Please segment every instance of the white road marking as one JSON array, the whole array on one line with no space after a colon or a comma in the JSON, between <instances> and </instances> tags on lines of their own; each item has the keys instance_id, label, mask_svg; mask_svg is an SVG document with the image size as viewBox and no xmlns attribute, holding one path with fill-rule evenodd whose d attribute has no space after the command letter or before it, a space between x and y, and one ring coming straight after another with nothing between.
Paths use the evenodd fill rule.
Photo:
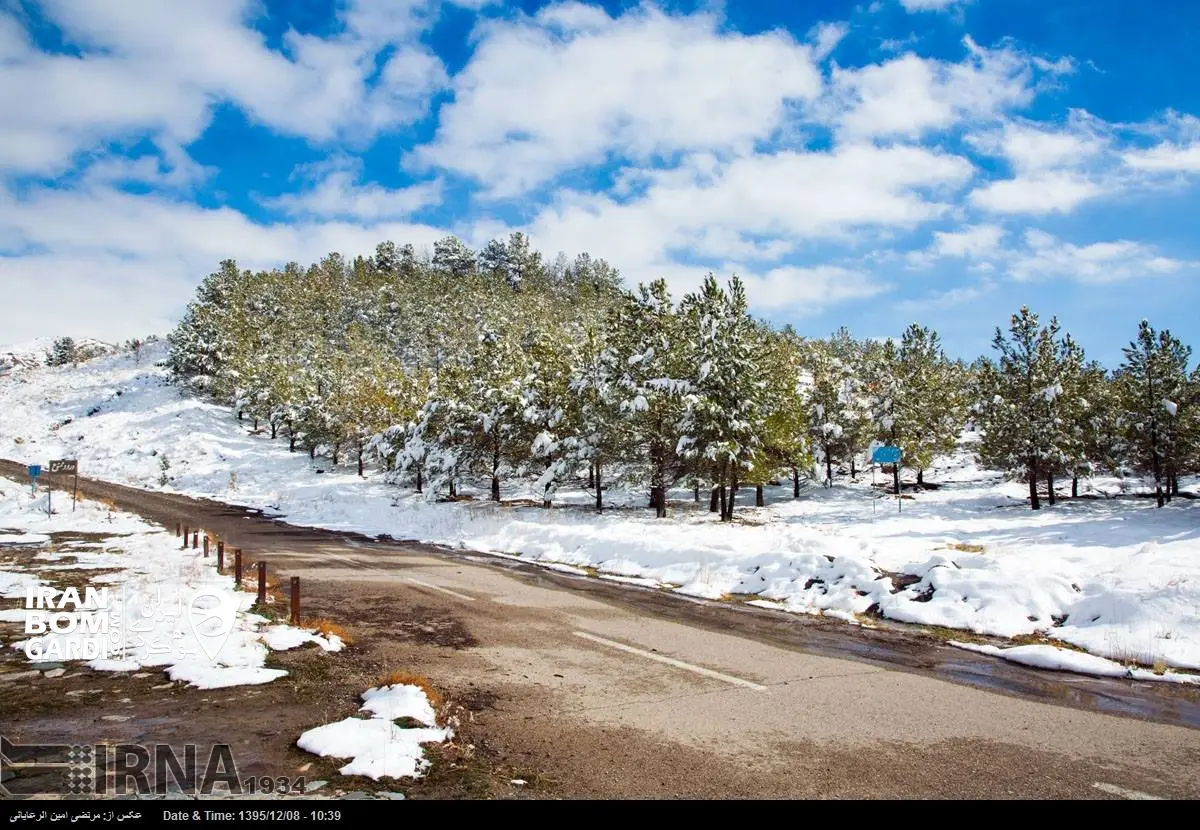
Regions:
<instances>
[{"instance_id":1,"label":"white road marking","mask_svg":"<svg viewBox=\"0 0 1200 830\"><path fill-rule=\"evenodd\" d=\"M744 679L691 664L672 658L580 631L575 631L575 636L600 644L707 677L758 691L766 691L767 687Z\"/></svg>"},{"instance_id":2,"label":"white road marking","mask_svg":"<svg viewBox=\"0 0 1200 830\"><path fill-rule=\"evenodd\" d=\"M432 590L440 592L464 601L473 602L476 598L410 577L406 577L404 581Z\"/></svg>"},{"instance_id":3,"label":"white road marking","mask_svg":"<svg viewBox=\"0 0 1200 830\"><path fill-rule=\"evenodd\" d=\"M1092 785L1095 789L1130 800L1166 800L1161 797L1103 782L1096 782Z\"/></svg>"}]
</instances>

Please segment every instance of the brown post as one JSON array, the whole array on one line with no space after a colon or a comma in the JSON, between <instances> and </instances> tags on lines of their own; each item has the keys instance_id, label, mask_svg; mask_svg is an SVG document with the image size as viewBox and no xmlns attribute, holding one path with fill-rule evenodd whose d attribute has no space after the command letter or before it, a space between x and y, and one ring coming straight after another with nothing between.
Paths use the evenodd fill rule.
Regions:
<instances>
[{"instance_id":1,"label":"brown post","mask_svg":"<svg viewBox=\"0 0 1200 830\"><path fill-rule=\"evenodd\" d=\"M180 522L176 522L175 534L177 538L181 536L182 530L182 525Z\"/></svg>"},{"instance_id":2,"label":"brown post","mask_svg":"<svg viewBox=\"0 0 1200 830\"><path fill-rule=\"evenodd\" d=\"M222 540L218 540L217 545L217 570L219 575L223 571L224 559L224 543Z\"/></svg>"},{"instance_id":3,"label":"brown post","mask_svg":"<svg viewBox=\"0 0 1200 830\"><path fill-rule=\"evenodd\" d=\"M290 580L291 589L290 594L290 624L294 626L299 625L300 615L300 577L294 575Z\"/></svg>"},{"instance_id":4,"label":"brown post","mask_svg":"<svg viewBox=\"0 0 1200 830\"><path fill-rule=\"evenodd\" d=\"M260 604L265 603L266 595L266 564L264 560L260 560L256 563L258 571L258 591L256 603Z\"/></svg>"},{"instance_id":5,"label":"brown post","mask_svg":"<svg viewBox=\"0 0 1200 830\"><path fill-rule=\"evenodd\" d=\"M190 534L190 528L186 525L184 525L183 532L183 536L182 549L186 549L188 546L188 538Z\"/></svg>"},{"instance_id":6,"label":"brown post","mask_svg":"<svg viewBox=\"0 0 1200 830\"><path fill-rule=\"evenodd\" d=\"M209 546L210 544L208 535L206 534L203 539L203 557L206 558L209 556Z\"/></svg>"},{"instance_id":7,"label":"brown post","mask_svg":"<svg viewBox=\"0 0 1200 830\"><path fill-rule=\"evenodd\" d=\"M199 547L199 530L193 531L192 542L191 546L194 550Z\"/></svg>"},{"instance_id":8,"label":"brown post","mask_svg":"<svg viewBox=\"0 0 1200 830\"><path fill-rule=\"evenodd\" d=\"M240 589L243 573L242 550L240 548L234 550L235 564L235 588Z\"/></svg>"}]
</instances>

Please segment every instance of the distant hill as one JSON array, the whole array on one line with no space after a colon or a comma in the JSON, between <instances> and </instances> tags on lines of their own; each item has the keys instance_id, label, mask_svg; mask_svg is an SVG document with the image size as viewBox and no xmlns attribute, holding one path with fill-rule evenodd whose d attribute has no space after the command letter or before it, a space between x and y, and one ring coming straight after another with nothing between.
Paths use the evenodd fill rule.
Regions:
<instances>
[{"instance_id":1,"label":"distant hill","mask_svg":"<svg viewBox=\"0 0 1200 830\"><path fill-rule=\"evenodd\" d=\"M23 343L8 345L0 345L0 377L37 367L46 365L46 356L52 349L56 338L48 337L31 340ZM121 351L117 346L103 341L84 337L75 340L78 361L81 362Z\"/></svg>"}]
</instances>

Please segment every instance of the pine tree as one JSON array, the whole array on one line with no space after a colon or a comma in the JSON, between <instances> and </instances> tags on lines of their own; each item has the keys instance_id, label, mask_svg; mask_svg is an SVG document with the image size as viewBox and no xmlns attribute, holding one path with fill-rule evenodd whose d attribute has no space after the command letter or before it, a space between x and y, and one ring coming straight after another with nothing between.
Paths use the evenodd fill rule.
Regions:
<instances>
[{"instance_id":1,"label":"pine tree","mask_svg":"<svg viewBox=\"0 0 1200 830\"><path fill-rule=\"evenodd\" d=\"M1055 466L1063 463L1064 454L1061 446L1066 430L1063 417L1064 369L1058 322L1053 317L1047 326L1041 326L1037 315L1024 306L1012 317L1007 337L998 327L992 344L1000 356L998 363L985 362L980 369L977 411L983 434L979 452L984 465L1023 476L1028 483L1031 509L1038 510L1041 506L1037 488L1042 475L1052 475Z\"/></svg>"},{"instance_id":2,"label":"pine tree","mask_svg":"<svg viewBox=\"0 0 1200 830\"><path fill-rule=\"evenodd\" d=\"M1137 338L1123 350L1125 358L1117 374L1131 461L1138 472L1153 475L1157 505L1161 508L1178 489L1177 479L1186 458L1185 430L1181 428L1189 401L1189 383L1187 371L1191 350L1166 330L1157 333L1144 319L1140 324ZM1182 419L1180 413L1181 405L1185 411Z\"/></svg>"},{"instance_id":3,"label":"pine tree","mask_svg":"<svg viewBox=\"0 0 1200 830\"><path fill-rule=\"evenodd\" d=\"M49 366L64 366L70 364L75 364L78 360L78 349L75 340L67 335L55 340L52 346L52 350L47 353L45 363Z\"/></svg>"}]
</instances>

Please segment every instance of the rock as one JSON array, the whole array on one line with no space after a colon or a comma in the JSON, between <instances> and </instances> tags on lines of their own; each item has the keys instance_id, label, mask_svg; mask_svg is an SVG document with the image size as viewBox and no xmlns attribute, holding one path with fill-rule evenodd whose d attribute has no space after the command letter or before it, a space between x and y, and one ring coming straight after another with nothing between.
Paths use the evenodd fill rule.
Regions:
<instances>
[{"instance_id":1,"label":"rock","mask_svg":"<svg viewBox=\"0 0 1200 830\"><path fill-rule=\"evenodd\" d=\"M328 780L314 780L306 783L305 788L305 792L313 792L328 785Z\"/></svg>"},{"instance_id":2,"label":"rock","mask_svg":"<svg viewBox=\"0 0 1200 830\"><path fill-rule=\"evenodd\" d=\"M20 672L13 672L0 674L0 683L5 683L25 679L31 679L40 676L40 673L36 671L24 671Z\"/></svg>"},{"instance_id":3,"label":"rock","mask_svg":"<svg viewBox=\"0 0 1200 830\"><path fill-rule=\"evenodd\" d=\"M372 794L359 791L353 791L345 794L342 798L345 800L373 800Z\"/></svg>"},{"instance_id":4,"label":"rock","mask_svg":"<svg viewBox=\"0 0 1200 830\"><path fill-rule=\"evenodd\" d=\"M379 793L383 798L391 800L406 800L406 797L404 793L396 792L382 792L384 793Z\"/></svg>"},{"instance_id":5,"label":"rock","mask_svg":"<svg viewBox=\"0 0 1200 830\"><path fill-rule=\"evenodd\" d=\"M64 664L59 662L38 662L31 665L31 669L38 671L49 671L64 668Z\"/></svg>"},{"instance_id":6,"label":"rock","mask_svg":"<svg viewBox=\"0 0 1200 830\"><path fill-rule=\"evenodd\" d=\"M65 673L65 669L59 668L44 672L43 676L50 678L55 678L63 676Z\"/></svg>"},{"instance_id":7,"label":"rock","mask_svg":"<svg viewBox=\"0 0 1200 830\"><path fill-rule=\"evenodd\" d=\"M123 722L131 720L133 716L113 715L104 715L106 716L101 716L101 720L116 722Z\"/></svg>"},{"instance_id":8,"label":"rock","mask_svg":"<svg viewBox=\"0 0 1200 830\"><path fill-rule=\"evenodd\" d=\"M67 692L67 696L77 697L79 696L95 694L101 694L103 690L97 689L87 689L83 690L75 690Z\"/></svg>"}]
</instances>

